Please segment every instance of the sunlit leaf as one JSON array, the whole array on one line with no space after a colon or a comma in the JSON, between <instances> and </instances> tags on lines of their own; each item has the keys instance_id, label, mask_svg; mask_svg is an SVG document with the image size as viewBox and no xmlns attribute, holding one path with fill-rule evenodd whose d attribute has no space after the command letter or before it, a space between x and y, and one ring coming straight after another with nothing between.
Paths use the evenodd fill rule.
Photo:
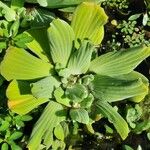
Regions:
<instances>
[{"instance_id":1,"label":"sunlit leaf","mask_svg":"<svg viewBox=\"0 0 150 150\"><path fill-rule=\"evenodd\" d=\"M64 138L65 134L62 126L60 125L62 124L60 124L56 126L54 130L54 134L56 137L58 139L62 141L64 140Z\"/></svg>"},{"instance_id":2,"label":"sunlit leaf","mask_svg":"<svg viewBox=\"0 0 150 150\"><path fill-rule=\"evenodd\" d=\"M28 83L21 81L19 81L13 80L9 85L7 89L6 94L8 98L8 106L11 110L12 111L18 114L22 115L26 114L38 106L48 101L48 99L40 98L42 99L37 99L32 95L31 95L30 91L29 87L30 88Z\"/></svg>"},{"instance_id":3,"label":"sunlit leaf","mask_svg":"<svg viewBox=\"0 0 150 150\"><path fill-rule=\"evenodd\" d=\"M99 58L94 59L91 63L90 68L89 70L98 74L103 75L114 76L118 76L120 75L129 73L136 67L146 58L150 55L150 48L148 47L135 47L126 50L122 50L115 52L110 52L98 57Z\"/></svg>"},{"instance_id":4,"label":"sunlit leaf","mask_svg":"<svg viewBox=\"0 0 150 150\"><path fill-rule=\"evenodd\" d=\"M49 63L45 62L40 59L37 58L29 53L23 49L16 48L14 47L10 47L7 51L5 56L4 57L3 61L1 63L1 72L2 76L6 78L8 80L16 79L20 79L24 80L31 79L39 78L47 76L50 74L50 70L52 69L52 65Z\"/></svg>"},{"instance_id":5,"label":"sunlit leaf","mask_svg":"<svg viewBox=\"0 0 150 150\"><path fill-rule=\"evenodd\" d=\"M132 72L128 74L122 75L116 78L126 80L132 80L141 79L142 81L142 87L145 87L145 92L143 94L139 95L138 95L134 97L129 98L129 100L135 102L139 102L144 99L144 97L148 94L149 86L149 82L147 78L143 75L142 74L135 71Z\"/></svg>"},{"instance_id":6,"label":"sunlit leaf","mask_svg":"<svg viewBox=\"0 0 150 150\"><path fill-rule=\"evenodd\" d=\"M89 3L85 2L83 3L77 7L76 11L74 12L73 19L71 23L71 25L75 33L75 38L80 40L87 39L91 40L93 44L98 45L96 44L100 44L104 36L104 30L103 25L106 24L108 18L104 11L100 6L95 4L96 3Z\"/></svg>"},{"instance_id":7,"label":"sunlit leaf","mask_svg":"<svg viewBox=\"0 0 150 150\"><path fill-rule=\"evenodd\" d=\"M126 139L127 135L128 136L129 131L128 124L126 122L114 108L105 101L103 101L99 100L96 104L96 108L95 108L97 112L98 113L102 114L105 117L109 119L110 122L111 120L111 124L112 122L117 131L120 135L123 140Z\"/></svg>"},{"instance_id":8,"label":"sunlit leaf","mask_svg":"<svg viewBox=\"0 0 150 150\"><path fill-rule=\"evenodd\" d=\"M49 131L49 133L53 131L53 130L61 121L65 120L66 113L63 108L62 105L52 101L50 101L48 105L46 107L43 113L40 118L35 125L30 138L29 141L28 146L27 146L30 150L34 150L38 148L39 148L40 144L41 143L43 138L47 131ZM48 149L50 145L46 146L47 150ZM50 133L49 138L51 135Z\"/></svg>"},{"instance_id":9,"label":"sunlit leaf","mask_svg":"<svg viewBox=\"0 0 150 150\"><path fill-rule=\"evenodd\" d=\"M74 34L72 29L69 24L64 21L59 19L55 19L50 25L50 28L48 30L48 35L50 47L50 52L54 63L57 64L62 68L66 67L66 65L68 61L69 57L71 53L74 38Z\"/></svg>"},{"instance_id":10,"label":"sunlit leaf","mask_svg":"<svg viewBox=\"0 0 150 150\"><path fill-rule=\"evenodd\" d=\"M131 78L130 80L130 74L128 77L127 75L125 79L122 78L122 79L118 77L114 78L107 76L96 75L93 81L91 82L90 87L93 92L94 96L100 99L102 99L110 102L117 101L125 99L132 97L138 96L144 94L147 89L143 83L141 78Z\"/></svg>"},{"instance_id":11,"label":"sunlit leaf","mask_svg":"<svg viewBox=\"0 0 150 150\"><path fill-rule=\"evenodd\" d=\"M87 41L83 41L79 49L74 51L72 54L70 59L68 65L67 69L65 69L61 71L60 70L60 75L63 76L68 76L72 74L73 75L83 74L87 72L85 71L87 71L89 67L92 54L92 53L94 49L94 47Z\"/></svg>"},{"instance_id":12,"label":"sunlit leaf","mask_svg":"<svg viewBox=\"0 0 150 150\"><path fill-rule=\"evenodd\" d=\"M33 96L35 96L37 98L52 98L52 93L53 93L55 88L59 87L60 83L57 79L52 76L48 76L50 77L47 77L38 81L34 83L32 83L32 89L31 89Z\"/></svg>"},{"instance_id":13,"label":"sunlit leaf","mask_svg":"<svg viewBox=\"0 0 150 150\"><path fill-rule=\"evenodd\" d=\"M10 8L5 4L0 1L0 7L2 10L2 14L4 14L4 18L5 17L7 21L12 21L16 20L16 12L14 10Z\"/></svg>"}]
</instances>

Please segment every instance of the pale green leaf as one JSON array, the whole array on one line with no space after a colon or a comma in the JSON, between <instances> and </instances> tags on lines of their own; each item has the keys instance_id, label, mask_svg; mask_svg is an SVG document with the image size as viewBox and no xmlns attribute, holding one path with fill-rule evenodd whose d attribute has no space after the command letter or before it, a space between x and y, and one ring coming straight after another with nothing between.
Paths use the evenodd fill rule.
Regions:
<instances>
[{"instance_id":1,"label":"pale green leaf","mask_svg":"<svg viewBox=\"0 0 150 150\"><path fill-rule=\"evenodd\" d=\"M80 102L85 98L88 96L88 92L86 88L86 87L81 84L75 84L71 87L66 89L65 93L66 95L71 101L76 102Z\"/></svg>"},{"instance_id":2,"label":"pale green leaf","mask_svg":"<svg viewBox=\"0 0 150 150\"><path fill-rule=\"evenodd\" d=\"M116 52L110 52L98 57L99 58L94 59L91 63L89 70L90 71L94 72L101 75L115 76L119 76L120 75L129 73L135 68L146 58L150 55L150 49L149 47L145 47L141 46L143 47L138 47L130 48L125 50L121 50Z\"/></svg>"},{"instance_id":3,"label":"pale green leaf","mask_svg":"<svg viewBox=\"0 0 150 150\"><path fill-rule=\"evenodd\" d=\"M83 40L84 39L88 39L92 41L92 43L96 45L101 43L102 40L104 36L104 30L103 25L106 24L108 18L103 9L98 5L94 3L89 3L85 2L83 3L77 7L76 11L74 12L73 19L71 23L71 25L75 33L75 37L77 41L77 39Z\"/></svg>"},{"instance_id":4,"label":"pale green leaf","mask_svg":"<svg viewBox=\"0 0 150 150\"><path fill-rule=\"evenodd\" d=\"M107 76L95 75L95 77L93 81L91 82L90 87L90 88L93 92L94 96L100 99L102 99L110 102L122 100L133 97L143 95L141 94L145 94L145 92L147 89L143 83L141 78L131 78L130 80L130 74L128 77L127 75L125 79L122 78L122 79L118 77L115 78Z\"/></svg>"},{"instance_id":5,"label":"pale green leaf","mask_svg":"<svg viewBox=\"0 0 150 150\"><path fill-rule=\"evenodd\" d=\"M55 88L59 87L60 83L57 79L52 76L48 76L50 77L47 77L36 82L31 84L31 88L32 86L31 90L34 97L35 96L37 98L52 98L52 94L53 94Z\"/></svg>"},{"instance_id":6,"label":"pale green leaf","mask_svg":"<svg viewBox=\"0 0 150 150\"><path fill-rule=\"evenodd\" d=\"M132 20L130 21L136 20L142 15L140 12L139 14L135 14L129 17L128 20Z\"/></svg>"},{"instance_id":7,"label":"pale green leaf","mask_svg":"<svg viewBox=\"0 0 150 150\"><path fill-rule=\"evenodd\" d=\"M101 114L105 117L109 119L109 121L111 121L116 129L117 131L120 135L123 140L126 139L127 135L128 136L129 131L128 124L126 122L114 108L105 101L103 101L99 100L96 104L96 109L97 113Z\"/></svg>"},{"instance_id":8,"label":"pale green leaf","mask_svg":"<svg viewBox=\"0 0 150 150\"><path fill-rule=\"evenodd\" d=\"M4 14L4 18L5 17L7 21L12 21L16 20L16 12L14 10L10 8L5 4L0 1L0 7L2 10L2 14Z\"/></svg>"},{"instance_id":9,"label":"pale green leaf","mask_svg":"<svg viewBox=\"0 0 150 150\"><path fill-rule=\"evenodd\" d=\"M31 42L26 44L27 47L40 58L45 61L48 62L49 62L48 56L50 55L50 48L48 43L47 32L45 28L34 28L36 29L31 29L26 31L25 34L26 34L33 38L33 42L32 40Z\"/></svg>"},{"instance_id":10,"label":"pale green leaf","mask_svg":"<svg viewBox=\"0 0 150 150\"><path fill-rule=\"evenodd\" d=\"M52 148L52 150L64 150L66 146L66 143L62 141L55 139L57 140L53 141Z\"/></svg>"},{"instance_id":11,"label":"pale green leaf","mask_svg":"<svg viewBox=\"0 0 150 150\"><path fill-rule=\"evenodd\" d=\"M65 136L65 134L62 126L60 125L62 124L60 124L56 126L54 130L54 134L56 138L62 141L64 140Z\"/></svg>"},{"instance_id":12,"label":"pale green leaf","mask_svg":"<svg viewBox=\"0 0 150 150\"><path fill-rule=\"evenodd\" d=\"M83 74L86 73L89 67L92 54L92 53L94 49L93 45L92 45L87 41L83 41L81 44L80 48L79 49L74 51L74 54L73 52L69 61L67 69L65 69L61 71L60 72L60 76L65 76L63 77L67 76L66 77L72 74L73 75Z\"/></svg>"},{"instance_id":13,"label":"pale green leaf","mask_svg":"<svg viewBox=\"0 0 150 150\"><path fill-rule=\"evenodd\" d=\"M41 60L42 59L37 58L29 53L23 49L16 48L14 47L10 47L7 51L2 62L1 63L1 72L2 76L8 80L17 79L26 80L30 79L34 79L48 76L49 75L52 68L52 66L51 64Z\"/></svg>"},{"instance_id":14,"label":"pale green leaf","mask_svg":"<svg viewBox=\"0 0 150 150\"><path fill-rule=\"evenodd\" d=\"M149 86L149 82L147 78L143 75L142 74L135 71L132 72L128 74L122 75L116 78L126 80L132 80L141 79L143 83L142 82L142 87L145 87L145 92L143 94L139 95L138 95L134 97L129 98L129 100L135 102L139 102L144 99L144 97L148 94Z\"/></svg>"},{"instance_id":15,"label":"pale green leaf","mask_svg":"<svg viewBox=\"0 0 150 150\"><path fill-rule=\"evenodd\" d=\"M64 105L68 107L71 107L70 103L70 99L64 96L64 92L62 88L61 87L57 88L54 92L54 96L57 102Z\"/></svg>"},{"instance_id":16,"label":"pale green leaf","mask_svg":"<svg viewBox=\"0 0 150 150\"><path fill-rule=\"evenodd\" d=\"M8 106L11 110L12 111L18 114L22 115L26 114L38 106L48 101L48 99L40 98L42 99L37 99L32 95L31 94L29 88L30 88L28 83L21 81L19 81L13 80L9 85L7 89L6 93L8 100Z\"/></svg>"},{"instance_id":17,"label":"pale green leaf","mask_svg":"<svg viewBox=\"0 0 150 150\"><path fill-rule=\"evenodd\" d=\"M147 13L145 13L143 17L143 21L142 22L143 26L147 26L146 25L149 20L149 17Z\"/></svg>"},{"instance_id":18,"label":"pale green leaf","mask_svg":"<svg viewBox=\"0 0 150 150\"><path fill-rule=\"evenodd\" d=\"M67 63L71 53L72 49L73 42L74 38L74 33L72 29L69 24L64 21L59 19L55 19L50 25L49 29L48 30L48 35L50 48L50 52L54 63L57 64L62 68L66 67Z\"/></svg>"},{"instance_id":19,"label":"pale green leaf","mask_svg":"<svg viewBox=\"0 0 150 150\"><path fill-rule=\"evenodd\" d=\"M81 108L76 108L78 109L71 109L70 112L71 119L80 123L87 124L89 123L89 117L88 113L85 109Z\"/></svg>"},{"instance_id":20,"label":"pale green leaf","mask_svg":"<svg viewBox=\"0 0 150 150\"><path fill-rule=\"evenodd\" d=\"M43 139L43 138L47 132L48 130L49 132L50 133L50 129L52 132L53 130L58 124L64 120L65 120L66 112L64 110L62 105L52 101L50 101L48 105L46 107L43 113L35 125L30 138L29 141L28 145L27 147L31 150L36 150L40 145ZM48 149L50 145L46 146L47 150ZM50 138L51 134L49 136Z\"/></svg>"},{"instance_id":21,"label":"pale green leaf","mask_svg":"<svg viewBox=\"0 0 150 150\"><path fill-rule=\"evenodd\" d=\"M37 0L37 1L41 6L45 7L54 8L58 8L72 6L77 5L85 1L90 2L96 2L94 3L98 2L96 3L103 1L101 0L54 0L56 1L52 0ZM29 0L31 2L36 0Z\"/></svg>"}]
</instances>

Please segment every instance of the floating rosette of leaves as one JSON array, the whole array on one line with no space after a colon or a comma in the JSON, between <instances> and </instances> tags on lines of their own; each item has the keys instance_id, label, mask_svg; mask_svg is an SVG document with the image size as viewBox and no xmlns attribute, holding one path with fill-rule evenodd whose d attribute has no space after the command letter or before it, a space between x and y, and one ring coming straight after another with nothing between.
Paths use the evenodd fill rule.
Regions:
<instances>
[{"instance_id":1,"label":"floating rosette of leaves","mask_svg":"<svg viewBox=\"0 0 150 150\"><path fill-rule=\"evenodd\" d=\"M30 50L23 49L14 47L10 47L7 51L1 64L0 68L2 76L10 82L6 92L8 99L8 106L12 111L21 115L25 115L43 103L48 103L38 121L36 123L34 127L27 147L31 150L41 149L44 148L49 149L52 145L52 149L60 148L64 149L67 142L68 134L71 134L70 124L77 125L80 123L90 126L97 120L93 117L100 114L108 119L114 126L123 140L128 136L129 130L128 125L118 112L111 105L112 102L119 101L127 99L136 102L138 102L142 100L148 92L148 80L141 74L133 70L139 63L150 55L150 48L143 46L115 52L110 52L100 56L96 57L92 55L95 51L97 46L101 43L104 35L104 26L108 20L107 16L102 8L94 3L84 2L77 7L75 11L70 25L66 22L60 19L54 19L47 30L43 29L36 29L36 31L33 29L26 31L33 39L30 43L26 44Z\"/></svg>"}]
</instances>

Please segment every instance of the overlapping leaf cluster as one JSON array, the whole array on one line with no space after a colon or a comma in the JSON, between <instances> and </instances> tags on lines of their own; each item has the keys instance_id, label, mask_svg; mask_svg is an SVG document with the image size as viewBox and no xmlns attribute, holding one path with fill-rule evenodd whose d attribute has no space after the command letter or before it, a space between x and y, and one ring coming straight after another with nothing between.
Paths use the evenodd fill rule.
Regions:
<instances>
[{"instance_id":1,"label":"overlapping leaf cluster","mask_svg":"<svg viewBox=\"0 0 150 150\"><path fill-rule=\"evenodd\" d=\"M10 82L6 92L8 100L8 106L10 110L20 115L24 115L27 114L40 105L45 103L46 106L41 116L34 126L27 147L31 150L41 149L44 148L48 149L51 147L55 149L59 148L64 149L66 146L68 137L72 134L72 126L78 125L80 123L92 128L92 124L97 120L95 116L100 115L107 118L112 123L123 140L128 136L129 128L127 123L111 104L113 102L125 100L129 100L135 102L139 102L147 95L149 83L147 78L133 69L150 55L150 48L145 46L137 47L119 51L110 52L99 56L93 54L97 53L97 46L100 45L104 35L104 26L107 22L108 18L103 9L95 3L91 2L72 1L72 5L70 1L64 0L61 4L56 2L43 0L44 1L36 1L44 7L56 8L68 6L73 6L81 2L77 7L73 14L73 17L70 23L58 18L51 18L52 20L49 27L37 28L32 28L24 32L23 34L31 38L32 40L26 43L25 47L19 48L13 45L8 48L0 66L0 70L1 74L6 80Z\"/></svg>"}]
</instances>

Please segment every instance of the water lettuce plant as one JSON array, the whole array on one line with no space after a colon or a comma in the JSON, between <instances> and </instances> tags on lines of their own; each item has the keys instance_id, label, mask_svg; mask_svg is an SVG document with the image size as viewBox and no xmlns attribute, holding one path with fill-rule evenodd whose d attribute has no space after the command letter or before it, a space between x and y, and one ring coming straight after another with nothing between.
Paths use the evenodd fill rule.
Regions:
<instances>
[{"instance_id":1,"label":"water lettuce plant","mask_svg":"<svg viewBox=\"0 0 150 150\"><path fill-rule=\"evenodd\" d=\"M108 118L109 122L113 124L115 128L123 140L127 137L130 131L127 123L112 105L113 102L126 100L138 103L147 95L149 83L147 78L134 70L142 61L150 55L150 48L143 45L143 46L111 52L98 56L97 53L97 46L101 44L104 36L104 26L107 22L108 18L103 9L95 3L87 2L82 2L75 10L71 23L69 23L59 18L53 19L48 29L44 28L30 29L23 33L34 39L25 45L28 48L19 48L12 45L8 48L0 66L0 70L1 74L6 80L10 82L6 92L8 100L8 106L10 110L20 115L26 115L41 104L45 107L39 119L34 126L27 146L30 150L45 149L53 148L51 149L65 149L69 140L71 134L73 134L75 128L80 128L80 124L84 124L90 132L94 132L92 129L92 124L97 121L97 117L101 118L103 117Z\"/></svg>"}]
</instances>

